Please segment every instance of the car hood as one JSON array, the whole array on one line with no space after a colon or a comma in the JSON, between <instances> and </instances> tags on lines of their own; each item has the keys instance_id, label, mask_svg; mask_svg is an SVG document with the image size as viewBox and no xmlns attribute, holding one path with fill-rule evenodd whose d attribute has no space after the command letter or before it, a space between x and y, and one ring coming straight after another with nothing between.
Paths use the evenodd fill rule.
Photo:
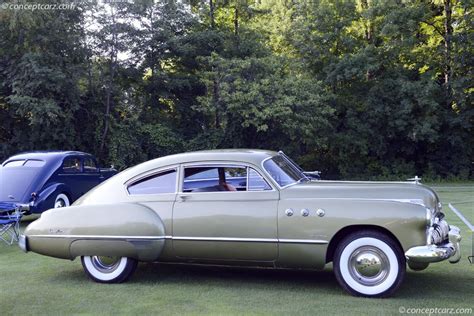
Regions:
<instances>
[{"instance_id":1,"label":"car hood","mask_svg":"<svg viewBox=\"0 0 474 316\"><path fill-rule=\"evenodd\" d=\"M312 181L295 184L286 188L282 192L285 198L324 198L353 199L384 200L391 200L401 202L413 203L423 205L432 209L436 209L438 205L439 199L435 192L428 187L423 185L409 182L369 182L347 181Z\"/></svg>"},{"instance_id":2,"label":"car hood","mask_svg":"<svg viewBox=\"0 0 474 316\"><path fill-rule=\"evenodd\" d=\"M25 199L29 199L29 194L31 193L32 185L38 177L38 168L10 168L0 167L0 201L19 202L26 203Z\"/></svg>"}]
</instances>

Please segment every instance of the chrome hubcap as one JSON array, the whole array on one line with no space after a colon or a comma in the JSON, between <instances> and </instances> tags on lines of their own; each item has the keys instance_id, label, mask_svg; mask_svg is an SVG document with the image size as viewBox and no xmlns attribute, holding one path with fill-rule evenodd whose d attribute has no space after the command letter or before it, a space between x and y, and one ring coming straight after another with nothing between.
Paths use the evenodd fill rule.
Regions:
<instances>
[{"instance_id":1,"label":"chrome hubcap","mask_svg":"<svg viewBox=\"0 0 474 316\"><path fill-rule=\"evenodd\" d=\"M120 263L120 259L122 259L118 257L98 256L93 256L92 258L91 256L91 261L94 267L94 268L103 273L110 273L116 270Z\"/></svg>"},{"instance_id":2,"label":"chrome hubcap","mask_svg":"<svg viewBox=\"0 0 474 316\"><path fill-rule=\"evenodd\" d=\"M357 248L350 256L348 264L351 276L359 283L368 286L374 286L380 284L387 278L390 267L389 261L386 255L379 248L372 246L362 246L364 247Z\"/></svg>"},{"instance_id":3,"label":"chrome hubcap","mask_svg":"<svg viewBox=\"0 0 474 316\"><path fill-rule=\"evenodd\" d=\"M65 207L65 201L62 199L60 199L56 201L55 204L55 208L58 208Z\"/></svg>"}]
</instances>

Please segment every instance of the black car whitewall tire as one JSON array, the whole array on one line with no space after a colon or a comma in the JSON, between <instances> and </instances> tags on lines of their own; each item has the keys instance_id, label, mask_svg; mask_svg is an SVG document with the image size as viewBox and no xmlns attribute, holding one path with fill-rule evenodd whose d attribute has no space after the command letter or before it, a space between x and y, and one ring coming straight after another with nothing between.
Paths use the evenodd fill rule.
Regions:
<instances>
[{"instance_id":1,"label":"black car whitewall tire","mask_svg":"<svg viewBox=\"0 0 474 316\"><path fill-rule=\"evenodd\" d=\"M355 296L376 297L384 297L389 296L395 292L400 286L403 281L406 270L406 264L403 252L395 241L386 235L382 233L374 231L361 231L352 234L343 239L339 244L335 252L334 259L334 271L336 278L340 284L346 291Z\"/></svg>"},{"instance_id":2,"label":"black car whitewall tire","mask_svg":"<svg viewBox=\"0 0 474 316\"><path fill-rule=\"evenodd\" d=\"M55 200L54 207L54 208L58 208L70 206L70 201L67 195L63 193L59 193L61 194L58 194Z\"/></svg>"},{"instance_id":3,"label":"black car whitewall tire","mask_svg":"<svg viewBox=\"0 0 474 316\"><path fill-rule=\"evenodd\" d=\"M120 283L125 281L132 275L135 270L137 265L137 261L131 258L121 257L116 258L96 256L82 256L81 261L84 269L87 275L93 280L100 283Z\"/></svg>"}]
</instances>

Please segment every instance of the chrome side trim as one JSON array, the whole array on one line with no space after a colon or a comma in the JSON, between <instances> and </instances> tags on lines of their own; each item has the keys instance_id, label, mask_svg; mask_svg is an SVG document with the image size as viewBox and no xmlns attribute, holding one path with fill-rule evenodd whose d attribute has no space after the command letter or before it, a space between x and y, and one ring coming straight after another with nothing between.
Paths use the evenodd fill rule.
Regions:
<instances>
[{"instance_id":1,"label":"chrome side trim","mask_svg":"<svg viewBox=\"0 0 474 316\"><path fill-rule=\"evenodd\" d=\"M341 200L362 201L388 201L393 202L406 203L418 205L426 207L424 203L421 199L389 199L367 198L347 198L341 197L343 198L335 197L319 197L303 198L289 197L291 198L286 198L286 200ZM317 181L321 181L323 180L319 180Z\"/></svg>"},{"instance_id":2,"label":"chrome side trim","mask_svg":"<svg viewBox=\"0 0 474 316\"><path fill-rule=\"evenodd\" d=\"M245 238L223 237L188 237L184 236L174 237L173 235L172 239L175 240L203 241L214 241L245 242L255 242L278 243L291 243L314 244L328 244L329 242L325 240L321 240L299 239L285 239L263 238Z\"/></svg>"},{"instance_id":3,"label":"chrome side trim","mask_svg":"<svg viewBox=\"0 0 474 316\"><path fill-rule=\"evenodd\" d=\"M167 239L171 240L192 241L212 241L235 242L252 242L275 243L290 243L313 244L328 244L329 242L325 240L296 239L288 239L266 238L248 238L226 237L202 237L180 236L118 236L96 235L31 235L27 238L35 237L40 238L67 238L90 239L127 239L150 240L160 240Z\"/></svg>"},{"instance_id":4,"label":"chrome side trim","mask_svg":"<svg viewBox=\"0 0 474 316\"><path fill-rule=\"evenodd\" d=\"M28 238L34 237L41 238L68 238L89 239L128 239L155 240L159 240L168 239L172 237L170 236L125 236L93 235L29 235Z\"/></svg>"},{"instance_id":5,"label":"chrome side trim","mask_svg":"<svg viewBox=\"0 0 474 316\"><path fill-rule=\"evenodd\" d=\"M173 236L172 239L175 240L201 241L214 241L235 242L263 242L274 243L278 242L278 239L266 238L247 238L225 237L199 237L179 236Z\"/></svg>"},{"instance_id":6,"label":"chrome side trim","mask_svg":"<svg viewBox=\"0 0 474 316\"><path fill-rule=\"evenodd\" d=\"M279 239L279 242L282 243L293 243L312 244L328 244L329 242L325 240L320 240L294 239Z\"/></svg>"}]
</instances>

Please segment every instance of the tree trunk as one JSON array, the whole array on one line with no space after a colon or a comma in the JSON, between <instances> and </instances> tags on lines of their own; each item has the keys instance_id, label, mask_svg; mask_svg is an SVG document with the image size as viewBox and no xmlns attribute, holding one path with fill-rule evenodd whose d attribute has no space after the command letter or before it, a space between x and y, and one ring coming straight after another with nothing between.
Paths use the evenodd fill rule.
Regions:
<instances>
[{"instance_id":1,"label":"tree trunk","mask_svg":"<svg viewBox=\"0 0 474 316\"><path fill-rule=\"evenodd\" d=\"M217 77L217 73L216 76L213 80L213 102L215 110L215 127L216 129L220 128L220 115L219 102L220 104L219 97L219 89Z\"/></svg>"},{"instance_id":2,"label":"tree trunk","mask_svg":"<svg viewBox=\"0 0 474 316\"><path fill-rule=\"evenodd\" d=\"M103 155L104 150L110 122L110 114L112 106L113 101L114 79L117 60L117 36L116 27L115 12L112 6L112 25L113 23L112 32L112 45L110 54L109 71L109 81L106 93L106 108L104 118L104 127L101 139L100 152Z\"/></svg>"},{"instance_id":3,"label":"tree trunk","mask_svg":"<svg viewBox=\"0 0 474 316\"><path fill-rule=\"evenodd\" d=\"M452 17L452 4L451 0L444 0L444 11L445 15L444 28L444 64L444 81L445 89L446 105L451 108L452 100L452 95L451 82L453 74L452 73L452 38L453 34Z\"/></svg>"},{"instance_id":4,"label":"tree trunk","mask_svg":"<svg viewBox=\"0 0 474 316\"><path fill-rule=\"evenodd\" d=\"M238 36L239 30L239 13L237 5L236 4L234 11L234 32L235 36Z\"/></svg>"},{"instance_id":5,"label":"tree trunk","mask_svg":"<svg viewBox=\"0 0 474 316\"><path fill-rule=\"evenodd\" d=\"M373 44L373 27L371 22L369 18L368 20L364 21L365 33L365 39L367 43L367 45ZM361 6L363 10L368 10L369 8L369 4L367 0L361 0ZM367 69L366 74L366 80L368 81L372 79L373 77L373 73Z\"/></svg>"},{"instance_id":6,"label":"tree trunk","mask_svg":"<svg viewBox=\"0 0 474 316\"><path fill-rule=\"evenodd\" d=\"M210 14L210 20L211 28L214 29L215 27L214 12L215 8L214 5L213 0L209 0Z\"/></svg>"}]
</instances>

